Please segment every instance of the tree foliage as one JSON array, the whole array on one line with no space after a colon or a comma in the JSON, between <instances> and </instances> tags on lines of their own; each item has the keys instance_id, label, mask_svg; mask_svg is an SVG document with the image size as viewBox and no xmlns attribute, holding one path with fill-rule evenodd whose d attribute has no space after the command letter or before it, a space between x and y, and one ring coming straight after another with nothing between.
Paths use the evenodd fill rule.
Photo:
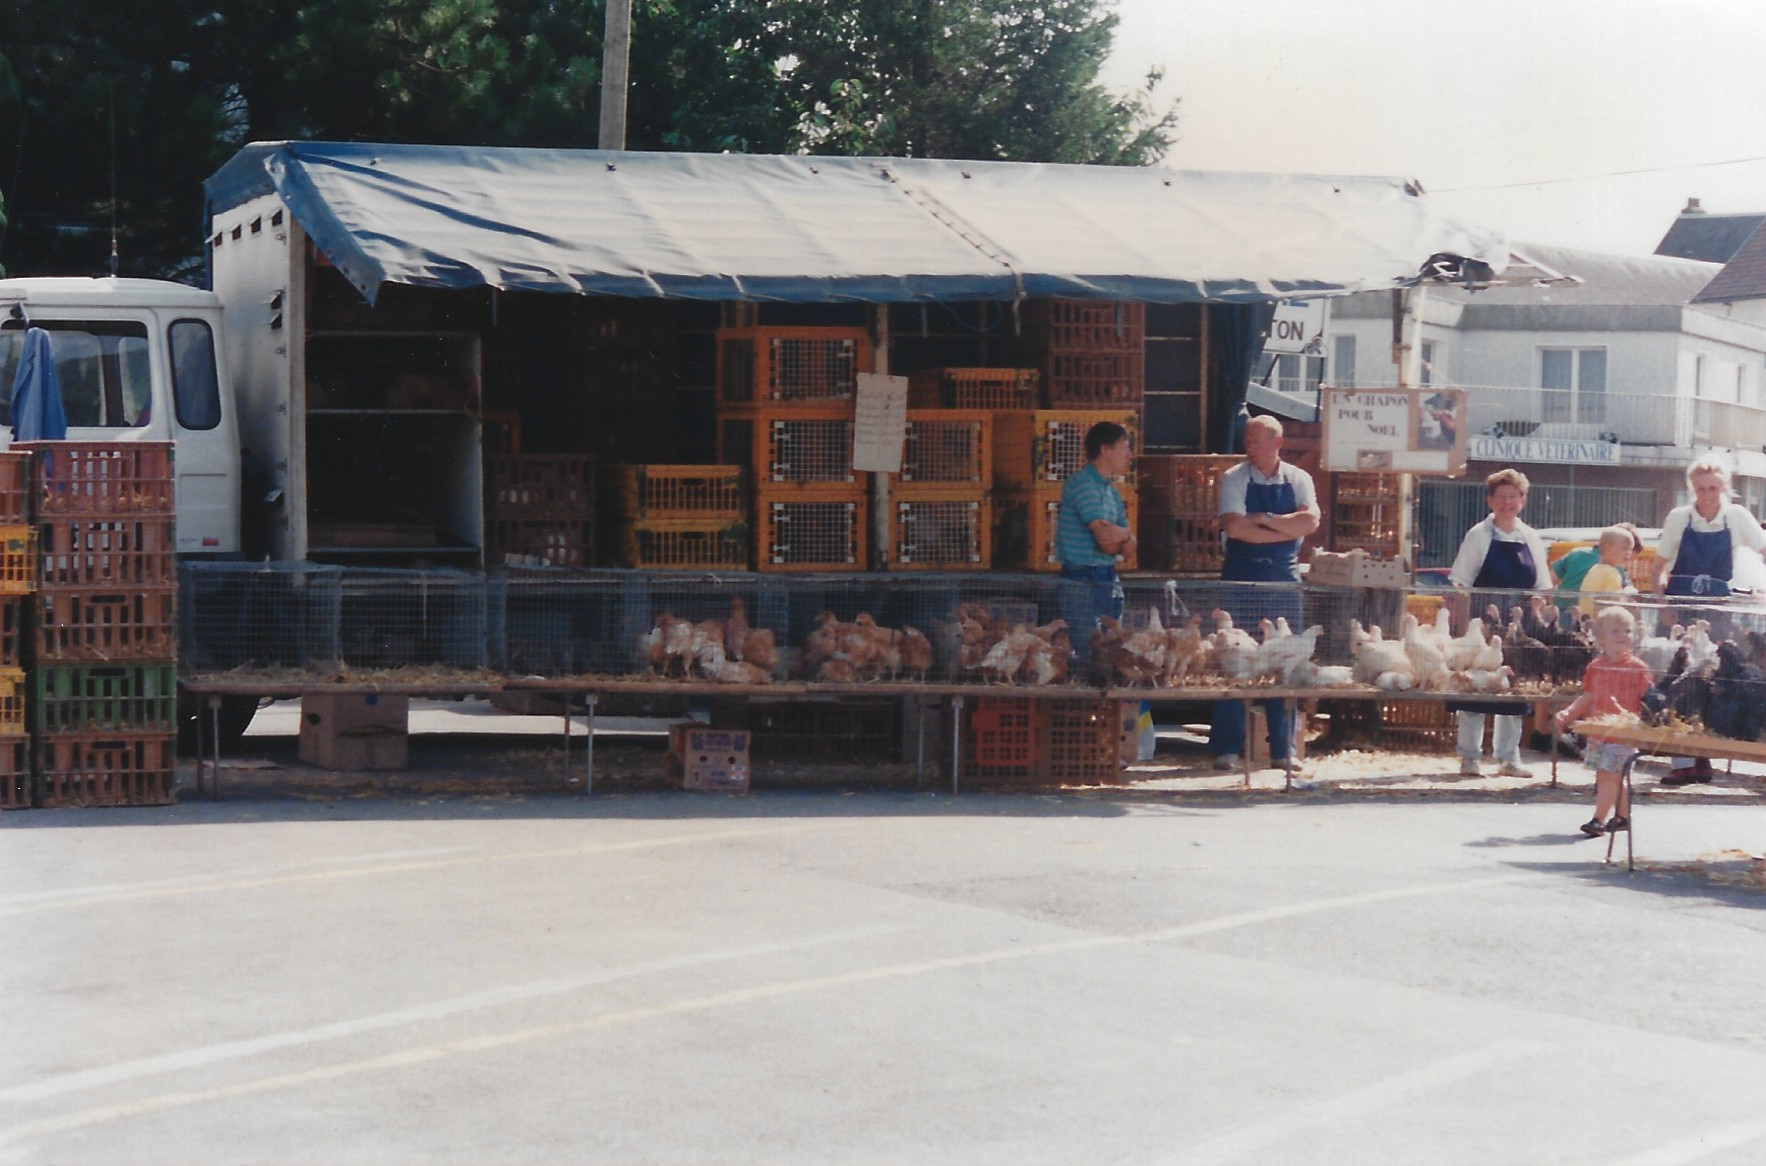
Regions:
<instances>
[{"instance_id":1,"label":"tree foliage","mask_svg":"<svg viewBox=\"0 0 1766 1166\"><path fill-rule=\"evenodd\" d=\"M57 4L0 4L0 216L0 261L15 271L102 271L108 264L113 213L125 273L177 274L191 271L201 223L200 182L246 141L302 138L574 147L597 144L603 0L159 0L145 5L106 0L64 0ZM635 0L627 139L628 149L897 155L1120 164L1156 162L1172 142L1176 106L1159 106L1153 90L1113 95L1096 83L1116 21L1100 0Z\"/></svg>"}]
</instances>

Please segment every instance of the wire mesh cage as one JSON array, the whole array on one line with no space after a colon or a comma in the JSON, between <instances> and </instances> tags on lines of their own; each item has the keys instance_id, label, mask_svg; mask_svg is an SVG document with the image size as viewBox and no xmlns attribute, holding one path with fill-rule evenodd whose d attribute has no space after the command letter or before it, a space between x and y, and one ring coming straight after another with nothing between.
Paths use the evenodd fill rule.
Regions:
<instances>
[{"instance_id":1,"label":"wire mesh cage","mask_svg":"<svg viewBox=\"0 0 1766 1166\"><path fill-rule=\"evenodd\" d=\"M960 589L953 583L934 578L871 574L812 574L795 577L788 583L789 613L786 648L791 675L809 680L846 683L890 679L936 679L949 675L949 661L939 659L933 644L937 623L948 620L959 604Z\"/></svg>"},{"instance_id":2,"label":"wire mesh cage","mask_svg":"<svg viewBox=\"0 0 1766 1166\"><path fill-rule=\"evenodd\" d=\"M788 487L778 492L765 489L758 492L755 567L763 571L809 571L863 568L867 551L867 513L863 491L828 493L796 491Z\"/></svg>"},{"instance_id":3,"label":"wire mesh cage","mask_svg":"<svg viewBox=\"0 0 1766 1166\"><path fill-rule=\"evenodd\" d=\"M178 610L182 659L185 667L197 672L276 669L335 671L342 664L342 567L304 562L229 563L187 562L179 564Z\"/></svg>"},{"instance_id":4,"label":"wire mesh cage","mask_svg":"<svg viewBox=\"0 0 1766 1166\"><path fill-rule=\"evenodd\" d=\"M417 667L436 667L472 670L486 666L486 587L483 573L456 570L347 567L342 570L340 611L341 655L344 667L360 670Z\"/></svg>"},{"instance_id":5,"label":"wire mesh cage","mask_svg":"<svg viewBox=\"0 0 1766 1166\"><path fill-rule=\"evenodd\" d=\"M720 404L734 405L800 401L810 402L852 397L856 390L857 374L871 369L870 337L863 329L800 327L721 329L718 334L718 379Z\"/></svg>"},{"instance_id":6,"label":"wire mesh cage","mask_svg":"<svg viewBox=\"0 0 1766 1166\"><path fill-rule=\"evenodd\" d=\"M899 496L891 500L888 508L889 524L884 550L886 561L894 567L929 570L983 570L991 566L992 515L990 501L981 490L939 495Z\"/></svg>"},{"instance_id":7,"label":"wire mesh cage","mask_svg":"<svg viewBox=\"0 0 1766 1166\"><path fill-rule=\"evenodd\" d=\"M1082 609L1074 594L1085 587L1066 579L1001 573L958 576L956 606L936 622L934 642L946 677L957 681L1049 687L1085 683L1081 641L1074 631L1070 619Z\"/></svg>"},{"instance_id":8,"label":"wire mesh cage","mask_svg":"<svg viewBox=\"0 0 1766 1166\"><path fill-rule=\"evenodd\" d=\"M993 464L991 445L992 417L988 412L948 410L910 410L908 416L900 473L896 482L896 488L968 486L987 488L991 483Z\"/></svg>"},{"instance_id":9,"label":"wire mesh cage","mask_svg":"<svg viewBox=\"0 0 1766 1166\"><path fill-rule=\"evenodd\" d=\"M486 651L492 668L510 675L564 676L588 674L616 675L630 670L630 651L625 628L626 608L634 588L642 586L642 575L620 571L579 571L539 568L513 568L490 572L486 579L489 639Z\"/></svg>"},{"instance_id":10,"label":"wire mesh cage","mask_svg":"<svg viewBox=\"0 0 1766 1166\"><path fill-rule=\"evenodd\" d=\"M633 572L624 584L618 645L625 650L624 672L726 683L762 683L785 676L790 593L782 580L752 573L736 572L695 575L660 572Z\"/></svg>"}]
</instances>

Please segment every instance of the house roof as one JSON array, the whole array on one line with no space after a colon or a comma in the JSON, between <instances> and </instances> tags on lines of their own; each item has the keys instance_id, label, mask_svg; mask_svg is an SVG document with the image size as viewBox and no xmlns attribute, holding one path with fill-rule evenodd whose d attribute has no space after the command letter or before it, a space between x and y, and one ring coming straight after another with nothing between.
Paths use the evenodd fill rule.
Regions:
<instances>
[{"instance_id":1,"label":"house roof","mask_svg":"<svg viewBox=\"0 0 1766 1166\"><path fill-rule=\"evenodd\" d=\"M1766 213L1734 214L1713 214L1697 210L1681 212L1655 249L1656 255L1721 263L1730 261L1766 219Z\"/></svg>"},{"instance_id":2,"label":"house roof","mask_svg":"<svg viewBox=\"0 0 1766 1166\"><path fill-rule=\"evenodd\" d=\"M263 194L276 193L316 245L370 301L384 283L717 300L890 301L1063 297L1176 302L1246 302L1397 286L1438 253L1476 258L1501 270L1508 252L1496 235L1440 219L1417 187L1392 178L1226 173L1139 168L912 159L650 153L280 141L248 145L204 183L210 221Z\"/></svg>"},{"instance_id":3,"label":"house roof","mask_svg":"<svg viewBox=\"0 0 1766 1166\"><path fill-rule=\"evenodd\" d=\"M1692 300L1697 303L1722 303L1766 297L1766 230L1756 230L1740 249Z\"/></svg>"}]
</instances>

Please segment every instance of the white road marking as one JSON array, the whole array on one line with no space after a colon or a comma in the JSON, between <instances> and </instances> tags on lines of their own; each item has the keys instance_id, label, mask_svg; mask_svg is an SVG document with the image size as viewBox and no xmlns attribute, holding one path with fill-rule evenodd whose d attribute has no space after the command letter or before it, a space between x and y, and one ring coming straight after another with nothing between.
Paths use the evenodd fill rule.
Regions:
<instances>
[{"instance_id":1,"label":"white road marking","mask_svg":"<svg viewBox=\"0 0 1766 1166\"><path fill-rule=\"evenodd\" d=\"M32 1139L168 1109L400 1067L473 1052L648 1020L701 1012L814 991L1047 955L1164 941L1312 913L1429 894L1451 893L1543 877L1528 874L1453 883L1431 884L1326 899L1234 915L1183 926L1125 935L1090 935L1038 944L1015 945L986 951L756 986L579 1019L492 1033L387 1053L373 1057L195 1091L164 1094L123 1104L91 1107L0 1129L0 1149ZM9 1093L31 1088L27 1085L15 1087Z\"/></svg>"},{"instance_id":2,"label":"white road marking","mask_svg":"<svg viewBox=\"0 0 1766 1166\"><path fill-rule=\"evenodd\" d=\"M537 851L513 852L477 852L463 857L374 865L338 870L239 878L193 885L152 888L132 887L69 898L0 906L0 919L54 910L152 899L337 881L359 878L429 871L485 864L544 860L722 841L775 834L861 825L857 819L848 821L800 822L776 826L735 828L692 834Z\"/></svg>"},{"instance_id":3,"label":"white road marking","mask_svg":"<svg viewBox=\"0 0 1766 1166\"><path fill-rule=\"evenodd\" d=\"M1766 1119L1718 1127L1649 1149L1641 1153L1613 1162L1610 1166L1686 1166L1722 1152L1766 1136Z\"/></svg>"},{"instance_id":4,"label":"white road marking","mask_svg":"<svg viewBox=\"0 0 1766 1166\"><path fill-rule=\"evenodd\" d=\"M1514 1040L1499 1042L1300 1107L1284 1116L1224 1133L1178 1153L1166 1161L1183 1166L1214 1166L1242 1159L1304 1131L1383 1110L1404 1101L1530 1055L1550 1047L1540 1042Z\"/></svg>"}]
</instances>

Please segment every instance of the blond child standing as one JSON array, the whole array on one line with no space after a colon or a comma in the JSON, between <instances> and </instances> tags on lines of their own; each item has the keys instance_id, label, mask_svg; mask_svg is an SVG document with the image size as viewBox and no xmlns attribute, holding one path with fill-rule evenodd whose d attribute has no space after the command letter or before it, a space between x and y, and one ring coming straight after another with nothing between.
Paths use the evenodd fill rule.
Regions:
<instances>
[{"instance_id":1,"label":"blond child standing","mask_svg":"<svg viewBox=\"0 0 1766 1166\"><path fill-rule=\"evenodd\" d=\"M1654 682L1650 667L1632 652L1636 631L1636 619L1624 608L1610 605L1599 612L1594 619L1595 639L1601 654L1588 664L1583 681L1583 694L1555 716L1559 731L1579 719L1618 712L1639 713L1643 696ZM1628 828L1629 804L1619 776L1626 763L1637 751L1629 746L1604 740L1590 733L1583 759L1596 770L1596 800L1594 817L1579 829L1591 838Z\"/></svg>"}]
</instances>

